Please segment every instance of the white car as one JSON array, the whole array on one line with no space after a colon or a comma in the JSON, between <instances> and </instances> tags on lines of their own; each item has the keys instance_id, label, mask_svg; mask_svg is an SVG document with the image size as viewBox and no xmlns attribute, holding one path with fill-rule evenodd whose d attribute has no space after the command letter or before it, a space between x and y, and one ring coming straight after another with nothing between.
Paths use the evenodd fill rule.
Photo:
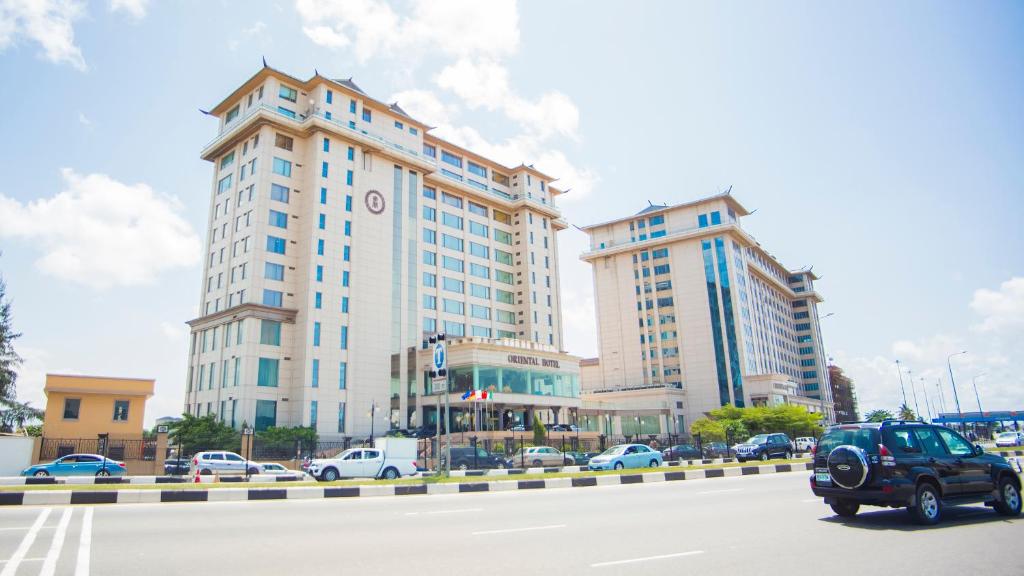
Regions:
<instances>
[{"instance_id":1,"label":"white car","mask_svg":"<svg viewBox=\"0 0 1024 576\"><path fill-rule=\"evenodd\" d=\"M997 435L995 443L997 447L1019 446L1024 445L1024 433L1011 431L1009 432L1004 432Z\"/></svg>"},{"instance_id":2,"label":"white car","mask_svg":"<svg viewBox=\"0 0 1024 576\"><path fill-rule=\"evenodd\" d=\"M417 472L416 453L417 448L416 439L380 438L376 440L374 448L357 448L346 450L333 459L315 459L310 462L308 473L315 478L325 481L333 481L343 478L372 478L395 479L405 475L412 475Z\"/></svg>"},{"instance_id":3,"label":"white car","mask_svg":"<svg viewBox=\"0 0 1024 576\"><path fill-rule=\"evenodd\" d=\"M282 465L277 463L259 463L260 474L287 475L292 475L304 477L305 473L301 471L293 470L288 469Z\"/></svg>"},{"instance_id":4,"label":"white car","mask_svg":"<svg viewBox=\"0 0 1024 576\"><path fill-rule=\"evenodd\" d=\"M222 475L233 474L256 474L260 472L259 464L250 460L246 460L236 453L224 451L207 451L198 453L190 460L190 475L194 475L198 469L200 475L218 474Z\"/></svg>"},{"instance_id":5,"label":"white car","mask_svg":"<svg viewBox=\"0 0 1024 576\"><path fill-rule=\"evenodd\" d=\"M816 444L816 439L813 437L796 437L795 442L796 452L809 452Z\"/></svg>"}]
</instances>

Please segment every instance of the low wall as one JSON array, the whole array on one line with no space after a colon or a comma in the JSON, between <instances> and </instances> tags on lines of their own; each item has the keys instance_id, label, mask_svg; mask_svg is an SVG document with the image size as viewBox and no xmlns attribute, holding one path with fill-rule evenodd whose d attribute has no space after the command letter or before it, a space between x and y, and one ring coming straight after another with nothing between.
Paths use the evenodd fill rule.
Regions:
<instances>
[{"instance_id":1,"label":"low wall","mask_svg":"<svg viewBox=\"0 0 1024 576\"><path fill-rule=\"evenodd\" d=\"M18 476L22 470L32 465L34 452L35 438L23 436L0 436L0 476Z\"/></svg>"}]
</instances>

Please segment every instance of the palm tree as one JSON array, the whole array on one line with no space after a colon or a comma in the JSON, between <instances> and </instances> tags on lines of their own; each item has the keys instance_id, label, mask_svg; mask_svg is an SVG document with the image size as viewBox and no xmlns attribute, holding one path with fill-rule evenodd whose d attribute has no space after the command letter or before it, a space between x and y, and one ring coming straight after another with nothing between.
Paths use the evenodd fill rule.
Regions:
<instances>
[{"instance_id":1,"label":"palm tree","mask_svg":"<svg viewBox=\"0 0 1024 576\"><path fill-rule=\"evenodd\" d=\"M865 420L871 422L881 422L885 420L890 420L895 419L894 415L890 411L882 409L876 409L868 412L865 416Z\"/></svg>"},{"instance_id":2,"label":"palm tree","mask_svg":"<svg viewBox=\"0 0 1024 576\"><path fill-rule=\"evenodd\" d=\"M14 351L13 342L22 335L13 331L11 302L6 298L6 284L0 276L0 399L13 399L15 395L15 383L17 376L16 368L21 364L22 358Z\"/></svg>"},{"instance_id":3,"label":"palm tree","mask_svg":"<svg viewBox=\"0 0 1024 576\"><path fill-rule=\"evenodd\" d=\"M42 410L31 407L30 402L20 403L14 400L4 399L0 399L0 419L0 432L5 432L10 433L23 428L26 422L43 420L44 413Z\"/></svg>"},{"instance_id":4,"label":"palm tree","mask_svg":"<svg viewBox=\"0 0 1024 576\"><path fill-rule=\"evenodd\" d=\"M908 407L905 403L900 407L899 414L899 419L904 420L913 421L918 419L913 410Z\"/></svg>"}]
</instances>

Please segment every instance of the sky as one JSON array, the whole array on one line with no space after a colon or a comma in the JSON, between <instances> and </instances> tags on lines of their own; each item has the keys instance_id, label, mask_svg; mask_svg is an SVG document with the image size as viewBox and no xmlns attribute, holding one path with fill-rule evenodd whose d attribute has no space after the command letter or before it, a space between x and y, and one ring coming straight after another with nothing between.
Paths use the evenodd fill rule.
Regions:
<instances>
[{"instance_id":1,"label":"sky","mask_svg":"<svg viewBox=\"0 0 1024 576\"><path fill-rule=\"evenodd\" d=\"M895 408L903 401L896 359L908 369L906 393L927 414L926 400L955 412L946 356L967 349L951 360L962 410L976 410L975 383L984 409L1024 409L1024 114L1024 5L1014 2L687 2L367 0L323 1L0 0L0 73L8 85L0 135L0 273L8 284L23 363L17 383L19 398L41 406L46 372L156 378L156 396L147 404L147 420L180 413L184 396L189 318L197 317L212 166L198 152L216 135L217 121L202 114L267 63L294 76L352 77L365 91L436 127L435 133L512 166L524 161L560 178L560 207L569 223L579 226L631 215L651 203L681 203L727 190L754 213L742 225L788 268L815 267L827 354L854 379L862 409ZM578 257L587 245L585 234L571 227L559 235L565 348L582 358L596 355L592 275Z\"/></svg>"}]
</instances>

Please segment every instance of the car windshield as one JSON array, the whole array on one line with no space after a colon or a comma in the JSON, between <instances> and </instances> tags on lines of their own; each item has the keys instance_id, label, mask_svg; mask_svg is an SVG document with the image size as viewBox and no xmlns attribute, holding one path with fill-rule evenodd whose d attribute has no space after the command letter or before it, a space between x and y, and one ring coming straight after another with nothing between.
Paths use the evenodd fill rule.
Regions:
<instances>
[{"instance_id":1,"label":"car windshield","mask_svg":"<svg viewBox=\"0 0 1024 576\"><path fill-rule=\"evenodd\" d=\"M1014 438L1017 434L1018 433L1012 432L1005 432L999 434L998 438Z\"/></svg>"},{"instance_id":2,"label":"car windshield","mask_svg":"<svg viewBox=\"0 0 1024 576\"><path fill-rule=\"evenodd\" d=\"M869 453L878 453L879 435L878 430L873 428L839 428L828 431L818 442L817 453L828 456L832 450L841 445L853 445L861 448Z\"/></svg>"},{"instance_id":3,"label":"car windshield","mask_svg":"<svg viewBox=\"0 0 1024 576\"><path fill-rule=\"evenodd\" d=\"M767 442L768 436L763 434L761 434L750 438L747 442L749 444L763 444Z\"/></svg>"},{"instance_id":4,"label":"car windshield","mask_svg":"<svg viewBox=\"0 0 1024 576\"><path fill-rule=\"evenodd\" d=\"M621 446L615 446L608 449L600 455L612 456L615 455L620 455L626 450L627 446L619 445Z\"/></svg>"}]
</instances>

